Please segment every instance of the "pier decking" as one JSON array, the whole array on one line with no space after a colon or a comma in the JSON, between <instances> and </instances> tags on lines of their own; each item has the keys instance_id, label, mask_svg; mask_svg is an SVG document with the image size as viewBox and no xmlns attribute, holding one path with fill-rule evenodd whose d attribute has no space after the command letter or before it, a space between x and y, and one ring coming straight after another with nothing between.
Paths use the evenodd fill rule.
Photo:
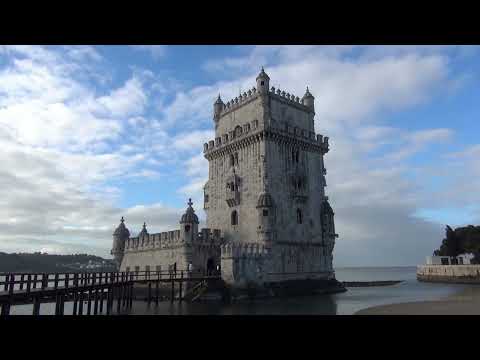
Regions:
<instances>
[{"instance_id":1,"label":"pier decking","mask_svg":"<svg viewBox=\"0 0 480 360\"><path fill-rule=\"evenodd\" d=\"M118 314L126 309L131 308L134 296L133 289L135 284L142 284L147 287L147 302L160 302L159 290L160 286L170 285L170 293L169 300L172 302L176 300L181 301L194 299L209 280L216 280L221 278L218 274L194 273L186 271L144 271L142 272L106 272L64 273L16 273L0 274L4 279L0 283L0 296L1 316L9 316L11 305L33 304L32 315L39 315L41 303L55 303L55 315L65 315L65 301L73 301L73 315L82 315L113 314L115 307ZM86 301L86 309L83 308Z\"/></svg>"}]
</instances>

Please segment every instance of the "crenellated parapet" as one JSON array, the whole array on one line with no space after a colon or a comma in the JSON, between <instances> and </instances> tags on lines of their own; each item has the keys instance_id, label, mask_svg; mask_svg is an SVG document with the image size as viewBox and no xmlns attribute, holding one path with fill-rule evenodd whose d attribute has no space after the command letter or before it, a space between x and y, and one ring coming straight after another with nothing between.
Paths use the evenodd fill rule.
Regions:
<instances>
[{"instance_id":1,"label":"crenellated parapet","mask_svg":"<svg viewBox=\"0 0 480 360\"><path fill-rule=\"evenodd\" d=\"M175 230L173 231L168 231L154 234L150 234L140 237L131 237L126 241L125 252L131 252L146 251L154 249L173 249L184 246L188 243L181 235L181 230ZM200 230L194 240L195 245L219 245L222 241L220 230L216 229L212 231L208 228Z\"/></svg>"},{"instance_id":2,"label":"crenellated parapet","mask_svg":"<svg viewBox=\"0 0 480 360\"><path fill-rule=\"evenodd\" d=\"M311 110L305 98L301 98L299 97L284 91L285 90L276 89L275 87L271 87L269 94L272 98L281 102L289 105L306 112L310 112Z\"/></svg>"},{"instance_id":3,"label":"crenellated parapet","mask_svg":"<svg viewBox=\"0 0 480 360\"><path fill-rule=\"evenodd\" d=\"M232 242L221 246L221 254L222 258L229 258L252 257L256 258L261 257L266 257L270 252L269 248L263 245L256 243L236 243Z\"/></svg>"},{"instance_id":4,"label":"crenellated parapet","mask_svg":"<svg viewBox=\"0 0 480 360\"><path fill-rule=\"evenodd\" d=\"M174 230L153 234L148 234L144 236L138 237L132 237L128 239L125 248L126 252L130 252L146 250L155 249L171 248L176 247L180 245L184 242L181 237L180 230Z\"/></svg>"},{"instance_id":5,"label":"crenellated parapet","mask_svg":"<svg viewBox=\"0 0 480 360\"><path fill-rule=\"evenodd\" d=\"M314 152L325 154L329 151L329 137L318 134L287 125L283 127L264 129L257 131L242 133L235 137L235 141L231 141L230 134L217 138L216 141L212 140L204 144L204 155L207 159L211 159L231 153L251 144L257 142L267 139L283 143L287 143L302 149Z\"/></svg>"}]
</instances>

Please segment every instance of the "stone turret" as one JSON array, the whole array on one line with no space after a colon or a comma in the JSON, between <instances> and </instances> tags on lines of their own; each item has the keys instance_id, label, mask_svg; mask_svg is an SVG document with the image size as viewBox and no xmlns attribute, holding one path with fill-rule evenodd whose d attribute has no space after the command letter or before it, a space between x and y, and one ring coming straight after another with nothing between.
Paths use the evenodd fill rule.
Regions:
<instances>
[{"instance_id":1,"label":"stone turret","mask_svg":"<svg viewBox=\"0 0 480 360\"><path fill-rule=\"evenodd\" d=\"M221 114L225 106L219 94L217 99L214 104L214 119L216 126L218 122Z\"/></svg>"},{"instance_id":2,"label":"stone turret","mask_svg":"<svg viewBox=\"0 0 480 360\"><path fill-rule=\"evenodd\" d=\"M311 110L314 114L314 97L309 91L308 86L304 95L302 98L302 101L304 105L311 109Z\"/></svg>"},{"instance_id":3,"label":"stone turret","mask_svg":"<svg viewBox=\"0 0 480 360\"><path fill-rule=\"evenodd\" d=\"M188 202L188 207L185 212L182 216L180 222L181 226L180 227L180 231L181 233L180 237L186 241L193 241L198 232L198 227L199 221L197 215L196 215L192 206L193 204L190 198Z\"/></svg>"},{"instance_id":4,"label":"stone turret","mask_svg":"<svg viewBox=\"0 0 480 360\"><path fill-rule=\"evenodd\" d=\"M263 191L259 194L256 207L259 220L259 225L257 231L258 236L261 243L268 248L270 247L273 240L273 233L272 235L273 224L275 220L275 208L273 198L267 190L267 185L264 179Z\"/></svg>"},{"instance_id":5,"label":"stone turret","mask_svg":"<svg viewBox=\"0 0 480 360\"><path fill-rule=\"evenodd\" d=\"M267 94L269 91L269 82L270 78L269 77L265 72L263 66L261 70L261 71L257 77L256 79L257 87L257 91L261 94Z\"/></svg>"},{"instance_id":6,"label":"stone turret","mask_svg":"<svg viewBox=\"0 0 480 360\"><path fill-rule=\"evenodd\" d=\"M121 263L123 259L125 247L125 243L130 236L130 232L126 227L124 223L124 219L122 216L119 226L115 230L113 234L113 244L112 248L111 253L118 268L120 268Z\"/></svg>"}]
</instances>

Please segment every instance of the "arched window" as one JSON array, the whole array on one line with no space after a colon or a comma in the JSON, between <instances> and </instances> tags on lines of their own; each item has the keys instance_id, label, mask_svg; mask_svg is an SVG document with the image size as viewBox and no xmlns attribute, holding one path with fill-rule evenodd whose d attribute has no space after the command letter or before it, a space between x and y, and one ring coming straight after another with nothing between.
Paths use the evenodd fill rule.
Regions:
<instances>
[{"instance_id":1,"label":"arched window","mask_svg":"<svg viewBox=\"0 0 480 360\"><path fill-rule=\"evenodd\" d=\"M190 225L185 225L185 232L189 232L190 230Z\"/></svg>"},{"instance_id":2,"label":"arched window","mask_svg":"<svg viewBox=\"0 0 480 360\"><path fill-rule=\"evenodd\" d=\"M302 217L302 211L299 209L297 209L297 222L298 224L302 224L303 220Z\"/></svg>"},{"instance_id":3,"label":"arched window","mask_svg":"<svg viewBox=\"0 0 480 360\"><path fill-rule=\"evenodd\" d=\"M234 166L235 162L235 159L233 154L231 154L230 157L230 166Z\"/></svg>"},{"instance_id":4,"label":"arched window","mask_svg":"<svg viewBox=\"0 0 480 360\"><path fill-rule=\"evenodd\" d=\"M231 214L231 224L233 225L237 225L238 223L238 215L236 210L234 210Z\"/></svg>"},{"instance_id":5,"label":"arched window","mask_svg":"<svg viewBox=\"0 0 480 360\"><path fill-rule=\"evenodd\" d=\"M295 154L295 162L298 163L299 161L299 151L297 150Z\"/></svg>"},{"instance_id":6,"label":"arched window","mask_svg":"<svg viewBox=\"0 0 480 360\"><path fill-rule=\"evenodd\" d=\"M238 165L238 153L235 153L234 156L234 164L237 165Z\"/></svg>"},{"instance_id":7,"label":"arched window","mask_svg":"<svg viewBox=\"0 0 480 360\"><path fill-rule=\"evenodd\" d=\"M235 129L235 137L238 137L242 135L242 128L241 126L237 126Z\"/></svg>"}]
</instances>

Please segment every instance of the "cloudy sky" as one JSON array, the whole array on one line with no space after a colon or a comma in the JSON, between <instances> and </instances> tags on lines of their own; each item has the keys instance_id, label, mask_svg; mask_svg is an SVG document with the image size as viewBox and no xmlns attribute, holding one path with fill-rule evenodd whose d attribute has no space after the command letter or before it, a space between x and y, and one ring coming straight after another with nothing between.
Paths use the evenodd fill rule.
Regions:
<instances>
[{"instance_id":1,"label":"cloudy sky","mask_svg":"<svg viewBox=\"0 0 480 360\"><path fill-rule=\"evenodd\" d=\"M0 46L0 252L45 251L51 253L85 252L109 257L113 231L123 215L131 232L136 234L145 220L150 232L176 229L188 197L192 197L198 215L204 219L202 207L202 187L207 177L207 164L202 155L203 143L213 138L212 108L218 92L226 102L251 86L262 65L270 76L271 85L301 97L308 85L316 100L316 131L330 138L331 150L326 156L328 195L336 214L336 229L339 234L334 253L336 266L414 265L423 261L440 243L447 223L453 226L480 223L480 126L478 106L480 98L480 54L478 47L464 46L52 46Z\"/></svg>"}]
</instances>

